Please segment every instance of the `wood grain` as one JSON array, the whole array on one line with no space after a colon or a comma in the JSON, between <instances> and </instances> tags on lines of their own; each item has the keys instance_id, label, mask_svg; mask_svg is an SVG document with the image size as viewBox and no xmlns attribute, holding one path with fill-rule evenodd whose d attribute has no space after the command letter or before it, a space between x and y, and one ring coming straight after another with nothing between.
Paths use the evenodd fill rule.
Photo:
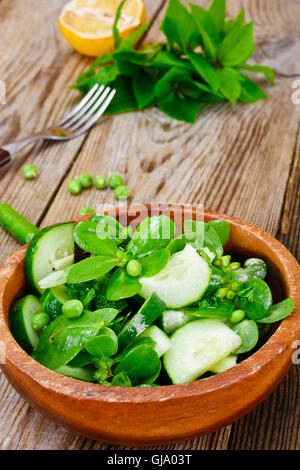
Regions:
<instances>
[{"instance_id":1,"label":"wood grain","mask_svg":"<svg viewBox=\"0 0 300 470\"><path fill-rule=\"evenodd\" d=\"M97 210L103 203L116 204L112 192L93 189L73 198L66 190L67 181L82 170L94 174L116 172L123 174L133 193L132 202L205 203L206 207L246 219L279 236L295 253L298 245L299 221L293 224L299 207L298 193L294 189L299 170L299 141L300 105L294 105L291 100L293 79L300 75L300 3L296 0L228 0L229 16L234 17L242 6L246 7L247 19L255 19L255 31L258 48L255 54L255 62L273 66L276 71L276 87L270 87L264 79L257 79L270 96L267 101L252 105L233 108L227 104L206 106L194 127L171 120L155 109L107 118L86 137L60 146L44 144L22 152L12 169L0 182L0 198L20 211L33 222L46 225L75 216L83 205L91 205ZM2 0L0 22L5 40L0 43L0 79L6 80L8 92L8 104L1 107L0 130L6 141L37 129L50 120L54 120L64 112L78 95L62 88L71 82L91 62L72 51L57 32L56 17L64 1L53 0L38 8L39 0L29 0L33 13L30 30L24 20L25 4L14 0ZM179 444L176 448L266 448L299 448L299 440L294 431L299 419L299 411L295 414L294 404L299 386L298 370L292 371L281 387L260 407L238 424L230 438L230 427L211 436ZM0 421L3 429L0 439L0 448L85 448L103 449L107 446L75 436L44 419L24 403L1 376L0 389ZM147 42L156 41L159 36L159 26L163 13L160 1L147 1L148 17L155 20L147 36ZM25 183L18 170L24 161L36 163L40 171L38 180ZM17 246L8 235L1 233L1 260L5 259ZM267 437L252 438L254 432L260 435L260 428ZM267 434L272 415L272 436ZM277 399L281 403L274 414ZM291 395L285 396L288 387ZM208 1L199 1L204 6Z\"/></svg>"}]
</instances>

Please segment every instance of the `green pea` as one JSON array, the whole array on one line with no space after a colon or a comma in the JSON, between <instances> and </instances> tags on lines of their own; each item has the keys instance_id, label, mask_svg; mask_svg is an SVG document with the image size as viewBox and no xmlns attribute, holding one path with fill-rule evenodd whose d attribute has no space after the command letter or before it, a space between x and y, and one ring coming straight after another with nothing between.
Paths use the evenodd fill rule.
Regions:
<instances>
[{"instance_id":1,"label":"green pea","mask_svg":"<svg viewBox=\"0 0 300 470\"><path fill-rule=\"evenodd\" d=\"M231 268L229 269L235 270L240 268L241 266L242 265L238 262L233 262L231 263L230 263L229 267Z\"/></svg>"},{"instance_id":2,"label":"green pea","mask_svg":"<svg viewBox=\"0 0 300 470\"><path fill-rule=\"evenodd\" d=\"M222 265L227 267L228 266L230 265L231 260L231 256L229 255L224 255L226 256L222 256Z\"/></svg>"},{"instance_id":3,"label":"green pea","mask_svg":"<svg viewBox=\"0 0 300 470\"><path fill-rule=\"evenodd\" d=\"M226 298L229 300L233 300L235 298L236 294L234 291L230 290L229 289L226 295Z\"/></svg>"},{"instance_id":4,"label":"green pea","mask_svg":"<svg viewBox=\"0 0 300 470\"><path fill-rule=\"evenodd\" d=\"M239 289L241 285L241 282L237 281L233 281L231 284L231 286L230 286L233 291L237 292Z\"/></svg>"},{"instance_id":5,"label":"green pea","mask_svg":"<svg viewBox=\"0 0 300 470\"><path fill-rule=\"evenodd\" d=\"M91 187L93 183L93 179L91 175L86 173L81 173L83 174L79 174L76 178L76 181L80 183L81 187L85 189Z\"/></svg>"},{"instance_id":6,"label":"green pea","mask_svg":"<svg viewBox=\"0 0 300 470\"><path fill-rule=\"evenodd\" d=\"M228 290L228 288L221 288L219 289L218 289L215 295L217 296L215 297L222 299L226 297Z\"/></svg>"},{"instance_id":7,"label":"green pea","mask_svg":"<svg viewBox=\"0 0 300 470\"><path fill-rule=\"evenodd\" d=\"M107 188L107 182L105 176L101 174L100 174L96 176L94 182L96 188L100 190L103 190Z\"/></svg>"},{"instance_id":8,"label":"green pea","mask_svg":"<svg viewBox=\"0 0 300 470\"><path fill-rule=\"evenodd\" d=\"M45 313L41 312L32 316L31 321L31 325L34 330L38 331L44 328L50 321L50 320L49 316Z\"/></svg>"},{"instance_id":9,"label":"green pea","mask_svg":"<svg viewBox=\"0 0 300 470\"><path fill-rule=\"evenodd\" d=\"M82 216L92 213L96 212L95 211L94 209L88 206L83 207L80 211L79 214L81 216Z\"/></svg>"},{"instance_id":10,"label":"green pea","mask_svg":"<svg viewBox=\"0 0 300 470\"><path fill-rule=\"evenodd\" d=\"M142 271L142 267L140 263L138 261L134 260L130 260L126 268L128 275L132 277L137 277L141 275Z\"/></svg>"},{"instance_id":11,"label":"green pea","mask_svg":"<svg viewBox=\"0 0 300 470\"><path fill-rule=\"evenodd\" d=\"M82 189L81 185L78 181L74 180L70 180L68 183L68 189L70 192L70 193L75 195L80 193Z\"/></svg>"},{"instance_id":12,"label":"green pea","mask_svg":"<svg viewBox=\"0 0 300 470\"><path fill-rule=\"evenodd\" d=\"M244 319L245 317L245 312L242 310L235 310L230 317L230 322L234 324L238 323Z\"/></svg>"},{"instance_id":13,"label":"green pea","mask_svg":"<svg viewBox=\"0 0 300 470\"><path fill-rule=\"evenodd\" d=\"M109 177L109 186L113 189L117 188L119 186L123 185L123 178L119 175L115 174L111 174Z\"/></svg>"},{"instance_id":14,"label":"green pea","mask_svg":"<svg viewBox=\"0 0 300 470\"><path fill-rule=\"evenodd\" d=\"M73 319L78 318L82 315L83 311L83 305L81 301L79 300L69 300L63 304L62 309L63 314L67 316L69 319Z\"/></svg>"},{"instance_id":15,"label":"green pea","mask_svg":"<svg viewBox=\"0 0 300 470\"><path fill-rule=\"evenodd\" d=\"M22 172L25 178L31 180L31 179L35 179L37 175L37 169L35 165L31 164L27 164L22 167Z\"/></svg>"},{"instance_id":16,"label":"green pea","mask_svg":"<svg viewBox=\"0 0 300 470\"><path fill-rule=\"evenodd\" d=\"M120 199L120 200L124 199L128 199L130 197L131 193L131 192L128 186L124 185L121 185L116 188L115 187L114 194L116 199Z\"/></svg>"}]
</instances>

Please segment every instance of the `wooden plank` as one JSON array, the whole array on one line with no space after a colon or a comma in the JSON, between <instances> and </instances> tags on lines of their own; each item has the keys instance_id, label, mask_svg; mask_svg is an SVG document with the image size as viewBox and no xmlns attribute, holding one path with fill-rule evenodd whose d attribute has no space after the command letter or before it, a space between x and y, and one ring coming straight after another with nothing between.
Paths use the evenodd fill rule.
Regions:
<instances>
[{"instance_id":1,"label":"wooden plank","mask_svg":"<svg viewBox=\"0 0 300 470\"><path fill-rule=\"evenodd\" d=\"M299 366L294 365L283 382L266 401L233 426L233 432L230 441L230 449L237 449L274 450L300 450L300 394L299 390L300 376ZM277 238L288 247L298 260L300 260L300 242L299 238L300 230L300 148L300 126L297 140L295 145L293 162L291 167L279 229L277 233Z\"/></svg>"}]
</instances>

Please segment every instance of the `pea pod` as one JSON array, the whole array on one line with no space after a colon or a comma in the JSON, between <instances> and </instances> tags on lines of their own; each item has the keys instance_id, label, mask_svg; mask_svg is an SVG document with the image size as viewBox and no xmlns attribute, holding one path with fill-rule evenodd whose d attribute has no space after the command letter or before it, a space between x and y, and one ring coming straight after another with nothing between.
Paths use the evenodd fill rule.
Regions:
<instances>
[{"instance_id":1,"label":"pea pod","mask_svg":"<svg viewBox=\"0 0 300 470\"><path fill-rule=\"evenodd\" d=\"M22 245L27 243L33 239L40 231L39 229L15 211L13 208L6 204L0 204L0 224L3 228L17 239Z\"/></svg>"}]
</instances>

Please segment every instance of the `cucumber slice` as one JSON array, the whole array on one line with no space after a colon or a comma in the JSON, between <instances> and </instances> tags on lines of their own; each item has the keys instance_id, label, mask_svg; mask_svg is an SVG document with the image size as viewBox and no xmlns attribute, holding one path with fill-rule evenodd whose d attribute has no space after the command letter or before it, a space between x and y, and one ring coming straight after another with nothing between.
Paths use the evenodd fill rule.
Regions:
<instances>
[{"instance_id":1,"label":"cucumber slice","mask_svg":"<svg viewBox=\"0 0 300 470\"><path fill-rule=\"evenodd\" d=\"M61 286L67 283L68 276L71 266L68 267L58 271L53 271L47 276L39 281L38 284L39 288L43 290L51 288Z\"/></svg>"},{"instance_id":2,"label":"cucumber slice","mask_svg":"<svg viewBox=\"0 0 300 470\"><path fill-rule=\"evenodd\" d=\"M43 229L38 236L36 236L29 245L26 254L25 265L27 280L30 286L35 292L40 293L44 291L45 287L40 287L38 283L43 279L56 270L61 263L66 267L66 263L70 265L74 262L74 253L75 247L73 238L74 222L68 222Z\"/></svg>"},{"instance_id":3,"label":"cucumber slice","mask_svg":"<svg viewBox=\"0 0 300 470\"><path fill-rule=\"evenodd\" d=\"M163 329L166 333L170 334L174 332L179 328L185 324L190 320L193 318L191 316L186 314L182 311L176 310L165 310L162 315L162 325Z\"/></svg>"},{"instance_id":4,"label":"cucumber slice","mask_svg":"<svg viewBox=\"0 0 300 470\"><path fill-rule=\"evenodd\" d=\"M161 329L154 325L146 329L140 336L140 338L143 337L149 337L156 343L154 349L157 353L159 358L163 356L171 347L171 341L170 339Z\"/></svg>"},{"instance_id":5,"label":"cucumber slice","mask_svg":"<svg viewBox=\"0 0 300 470\"><path fill-rule=\"evenodd\" d=\"M176 331L171 338L171 348L164 356L164 366L173 383L176 384L191 382L195 380L208 371L217 363L225 358L238 348L241 344L241 339L233 330L228 327L220 320L204 319L188 323Z\"/></svg>"},{"instance_id":6,"label":"cucumber slice","mask_svg":"<svg viewBox=\"0 0 300 470\"><path fill-rule=\"evenodd\" d=\"M166 306L164 302L158 297L156 293L153 293L143 304L139 310L124 326L121 330L118 335L119 349L120 351L127 347L131 342L151 325L164 311Z\"/></svg>"},{"instance_id":7,"label":"cucumber slice","mask_svg":"<svg viewBox=\"0 0 300 470\"><path fill-rule=\"evenodd\" d=\"M223 372L237 364L237 355L231 355L226 358L222 360L217 363L212 367L211 367L210 371L215 373L219 373Z\"/></svg>"},{"instance_id":8,"label":"cucumber slice","mask_svg":"<svg viewBox=\"0 0 300 470\"><path fill-rule=\"evenodd\" d=\"M64 303L71 299L67 292L67 288L64 286L58 286L45 291L40 300L42 307L43 312L47 313L51 320L55 320L62 312L62 307Z\"/></svg>"},{"instance_id":9,"label":"cucumber slice","mask_svg":"<svg viewBox=\"0 0 300 470\"><path fill-rule=\"evenodd\" d=\"M33 295L27 295L16 302L12 307L10 313L10 327L13 335L16 340L25 351L30 354L37 345L39 341L39 336L36 331L32 328L31 324L31 320L32 316L42 311L42 307L38 299Z\"/></svg>"},{"instance_id":10,"label":"cucumber slice","mask_svg":"<svg viewBox=\"0 0 300 470\"><path fill-rule=\"evenodd\" d=\"M90 369L76 367L72 367L67 365L63 365L54 371L58 373L65 376L77 379L88 382L94 382L94 371Z\"/></svg>"},{"instance_id":11,"label":"cucumber slice","mask_svg":"<svg viewBox=\"0 0 300 470\"><path fill-rule=\"evenodd\" d=\"M140 278L139 281L142 285L142 289L139 293L142 297L147 298L152 292L156 292L159 297L165 302L168 308L180 308L186 306L199 300L209 285L211 276L211 269L207 263L189 243L182 251L172 255L167 265L161 272L154 276L149 278Z\"/></svg>"}]
</instances>

